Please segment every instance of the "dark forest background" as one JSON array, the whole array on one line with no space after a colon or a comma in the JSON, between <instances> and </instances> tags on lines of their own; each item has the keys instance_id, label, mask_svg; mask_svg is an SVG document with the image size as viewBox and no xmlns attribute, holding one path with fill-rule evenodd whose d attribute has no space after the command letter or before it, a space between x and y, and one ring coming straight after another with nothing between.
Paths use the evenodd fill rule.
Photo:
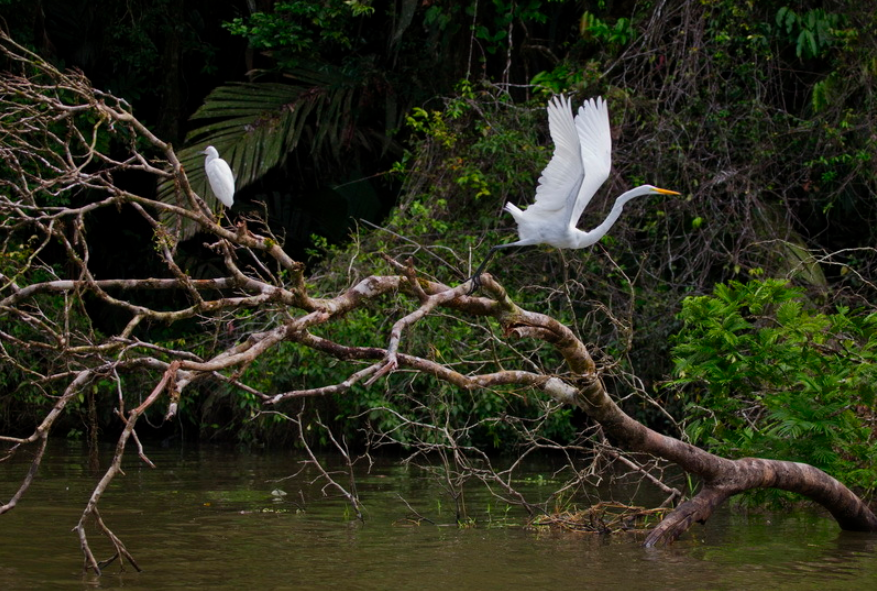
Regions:
<instances>
[{"instance_id":1,"label":"dark forest background","mask_svg":"<svg viewBox=\"0 0 877 591\"><path fill-rule=\"evenodd\" d=\"M176 147L194 182L206 194L199 150L214 144L237 174L238 195L229 216L264 215L290 255L307 263L316 290L333 294L383 267L375 252L416 256L421 269L450 284L464 280L492 244L513 239L514 222L500 211L505 202L531 203L539 173L551 156L544 106L554 93L607 97L613 128L613 173L579 223L588 229L601 221L617 193L644 182L679 191L682 197L637 199L603 242L583 252L537 248L502 254L491 267L521 303L562 319L592 345L611 390L637 392L626 410L651 425L730 455L767 453L849 473L854 484L870 490L875 482L873 379L875 272L877 10L871 2L698 0L694 1L436 0L281 2L263 0L0 0L1 25L18 41L61 68L79 69L100 89L127 100L140 120ZM257 402L221 388L202 388L182 407L180 421L155 430L158 437L191 437L280 445L287 441L283 422L249 419ZM90 219L97 276L117 278L163 274L160 261L150 255L150 229L139 216L123 209L103 212ZM291 346L279 348L246 369L267 392L340 381L345 371ZM356 396L319 401L322 416L355 439L363 411L386 403L387 392L361 391ZM144 327L144 336L210 354L230 341L193 323ZM474 401L444 391L448 386L419 382L416 388L480 418L523 403L489 395ZM0 381L2 421L11 429L35 409L20 387L22 377L10 369ZM479 346L470 326L437 331L415 345L427 351ZM188 273L209 278L217 264L187 229ZM565 409L545 425L551 437L570 441L587 421ZM85 302L90 323L109 334L126 321L100 302ZM340 329L382 340L386 319L363 313ZM500 425L473 435L478 444L500 451L515 438ZM161 195L164 188L134 174L118 181L143 194ZM262 319L239 317L237 329L246 331ZM72 438L83 431L74 414L68 427ZM414 388L408 378L398 377L393 389ZM101 423L112 431L113 418L108 410Z\"/></svg>"}]
</instances>

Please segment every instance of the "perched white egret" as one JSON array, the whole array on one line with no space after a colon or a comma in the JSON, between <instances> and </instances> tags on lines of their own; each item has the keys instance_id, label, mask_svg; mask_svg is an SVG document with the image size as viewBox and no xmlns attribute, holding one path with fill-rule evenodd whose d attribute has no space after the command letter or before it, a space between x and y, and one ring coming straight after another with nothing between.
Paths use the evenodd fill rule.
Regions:
<instances>
[{"instance_id":1,"label":"perched white egret","mask_svg":"<svg viewBox=\"0 0 877 591\"><path fill-rule=\"evenodd\" d=\"M205 150L199 153L206 155L205 162L205 171L211 188L214 194L225 206L230 208L233 204L235 191L234 178L232 171L228 163L219 157L218 151L212 146L207 146Z\"/></svg>"},{"instance_id":2,"label":"perched white egret","mask_svg":"<svg viewBox=\"0 0 877 591\"><path fill-rule=\"evenodd\" d=\"M493 246L485 259L473 276L473 290L478 284L478 279L487 263L497 250L511 247L545 244L564 249L580 249L594 244L602 238L621 215L624 205L633 198L649 194L676 195L680 193L647 185L642 185L624 193L617 198L607 218L598 226L590 231L579 230L576 225L583 211L597 190L609 176L611 165L611 138L608 112L605 101L601 97L586 100L574 119L569 99L561 95L552 99L547 107L550 133L555 145L554 154L539 179L534 203L523 211L511 203L506 203L504 209L512 214L518 226L519 241Z\"/></svg>"}]
</instances>

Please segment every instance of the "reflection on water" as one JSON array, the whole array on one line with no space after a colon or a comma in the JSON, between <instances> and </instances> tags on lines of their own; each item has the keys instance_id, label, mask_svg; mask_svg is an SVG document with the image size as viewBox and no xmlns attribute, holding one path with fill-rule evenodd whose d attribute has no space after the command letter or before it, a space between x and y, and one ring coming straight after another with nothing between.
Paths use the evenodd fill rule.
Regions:
<instances>
[{"instance_id":1,"label":"reflection on water","mask_svg":"<svg viewBox=\"0 0 877 591\"><path fill-rule=\"evenodd\" d=\"M301 458L294 452L254 454L215 448L148 452L158 468L152 471L131 457L124 464L126 475L115 480L102 501L101 514L145 570L141 574L111 565L100 579L81 573L82 558L72 529L99 475L89 472L85 453L58 445L46 459L34 486L14 511L0 517L0 587L3 591L96 588L309 590L335 586L345 589L597 589L877 589L877 536L840 532L830 518L816 514L736 516L724 510L705 527L698 527L670 548L645 550L630 536L597 537L486 526L499 524L506 513L486 496L469 495L469 504L483 526L469 529L429 525L414 526L403 518L411 512L401 497L421 514L442 525L453 521L453 511L436 484L420 472L391 463L375 465L357 481L365 507L365 525L349 520L344 501L329 488L323 497L319 484L308 486L314 474L279 480L298 471ZM15 491L27 467L26 463L0 464L0 494L5 502ZM94 530L90 541L100 560L111 552Z\"/></svg>"}]
</instances>

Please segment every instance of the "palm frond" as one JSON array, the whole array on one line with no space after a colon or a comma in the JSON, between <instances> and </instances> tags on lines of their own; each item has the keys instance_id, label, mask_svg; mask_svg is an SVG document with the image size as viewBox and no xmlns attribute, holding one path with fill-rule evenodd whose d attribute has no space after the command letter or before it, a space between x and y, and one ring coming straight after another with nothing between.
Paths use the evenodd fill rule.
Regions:
<instances>
[{"instance_id":1,"label":"palm frond","mask_svg":"<svg viewBox=\"0 0 877 591\"><path fill-rule=\"evenodd\" d=\"M210 93L191 119L208 121L187 135L187 147L179 151L178 155L193 188L210 206L216 206L216 199L209 190L200 152L207 145L214 145L235 173L237 191L261 178L272 169L285 163L290 153L301 144L307 144L308 152L317 158L329 153L333 159L339 159L343 148L348 147L357 136L352 133L355 103L360 79L335 71L302 70L292 75L299 84L263 83L234 83L219 87ZM159 199L173 204L179 199L172 182L168 182L159 187ZM182 234L184 238L192 236L194 229L183 222Z\"/></svg>"}]
</instances>

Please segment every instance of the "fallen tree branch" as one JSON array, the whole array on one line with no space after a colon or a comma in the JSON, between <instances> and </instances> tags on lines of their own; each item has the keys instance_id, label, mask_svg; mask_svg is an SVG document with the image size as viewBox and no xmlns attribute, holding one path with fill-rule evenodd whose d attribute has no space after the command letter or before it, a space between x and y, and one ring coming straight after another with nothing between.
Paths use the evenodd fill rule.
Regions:
<instances>
[{"instance_id":1,"label":"fallen tree branch","mask_svg":"<svg viewBox=\"0 0 877 591\"><path fill-rule=\"evenodd\" d=\"M22 376L22 388L33 388L49 411L28 437L0 436L9 456L34 443L36 451L20 487L0 509L0 515L14 508L35 480L53 425L85 388L108 377L118 386L112 400L123 426L111 464L91 494L76 528L87 569L98 573L116 558L140 569L120 539L108 528L97 509L100 499L121 468L128 440L133 437L140 459L151 466L135 429L138 419L167 392L167 420L201 381L219 380L234 393L244 392L268 413L294 398L344 396L386 380L395 395L404 397L411 413L374 402L369 409L396 421L386 428L370 424L369 445L405 447L426 470L435 459L441 484L454 503L458 522L468 520L464 488L469 481L480 481L505 502L523 507L532 515L544 511L517 490L513 476L534 449L559 449L576 475L568 490L599 474L598 463L606 456L635 471L671 498L679 493L625 453L637 452L674 463L703 480L702 491L670 513L646 540L649 545L673 541L694 523L705 522L728 497L753 488L774 487L802 494L826 507L844 530L877 531L877 518L859 498L833 478L808 465L759 459L728 460L650 429L628 416L607 392L590 351L574 331L551 316L522 308L489 273L481 277L481 296L468 295L470 284L451 286L420 276L412 260L401 262L384 255L391 274L376 274L340 287L336 296L312 297L306 281L305 265L292 259L264 221L242 218L233 226L222 225L191 186L176 152L135 118L126 102L92 88L80 73L62 73L0 32L0 48L19 75L0 77L0 104L4 109L0 153L10 173L0 179L0 264L0 363ZM86 228L96 211L127 208L146 221L162 277L99 278ZM278 394L246 374L249 367L285 345L349 363L335 383L317 384L297 375L299 386ZM505 402L523 400L540 410L536 418L509 417L503 412L487 418L465 416L456 424L448 400L432 400L442 393L417 391L401 378L428 375L433 383L474 398L487 390ZM440 351L418 350L412 337L434 320L458 319L488 335L487 352L462 351L450 361ZM180 242L165 217L194 224L221 262L216 279L194 279L179 257ZM559 404L579 408L593 421L580 441L567 446L545 443L525 421L543 422ZM345 486L321 464L304 437L303 424L312 418L287 416L298 427L300 439L320 482L342 494L361 520L362 512L346 441L329 431L329 439L346 458ZM518 429L526 443L508 469L498 469L485 451L470 442L477 429L511 425ZM194 350L149 338L148 328L194 320L213 333L213 344ZM113 175L132 172L174 182L175 203L119 188ZM125 326L109 336L94 327L85 306L86 299L117 311ZM357 313L375 308L382 317L381 335L333 331ZM135 375L151 395L127 413L120 374ZM98 561L89 544L85 526L92 521L115 549L109 561ZM95 149L103 135L123 145L111 157ZM181 295L147 306L136 296L155 292ZM511 346L510 341L534 344L531 358ZM585 470L574 469L580 452L595 458ZM235 327L239 316L250 316L242 328ZM549 369L539 357L555 357ZM614 446L603 448L602 435Z\"/></svg>"}]
</instances>

